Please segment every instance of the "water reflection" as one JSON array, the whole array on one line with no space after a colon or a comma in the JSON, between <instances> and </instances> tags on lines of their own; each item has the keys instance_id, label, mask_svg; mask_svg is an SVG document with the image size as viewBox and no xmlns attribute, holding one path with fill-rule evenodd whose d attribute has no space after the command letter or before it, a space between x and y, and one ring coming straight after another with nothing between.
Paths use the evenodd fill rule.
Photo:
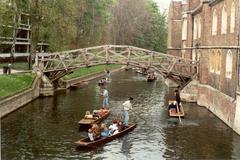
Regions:
<instances>
[{"instance_id":1,"label":"water reflection","mask_svg":"<svg viewBox=\"0 0 240 160\"><path fill-rule=\"evenodd\" d=\"M138 127L132 132L122 138L113 141L99 148L89 151L80 151L75 149L74 141L86 136L85 132L78 132L78 120L84 115L86 110L93 110L101 107L102 103L102 97L101 97L95 81L83 88L70 91L60 92L56 95L52 97L40 98L32 102L5 118L1 122L1 133L2 159L99 159L121 160L124 159L157 159L240 159L240 137L237 135L221 121L205 109L194 104L184 104L185 114L185 119L183 119L183 125L179 125L178 119L172 119L167 116L167 108L165 104L165 100L166 96L169 91L161 81L157 81L153 83L147 83L145 77L131 72L121 72L112 75L113 82L108 86L110 100L111 114L105 123L110 124L112 119L121 119L123 114L122 103L130 96L134 96L134 108L135 112L130 114L130 121L138 124Z\"/></svg>"},{"instance_id":2,"label":"water reflection","mask_svg":"<svg viewBox=\"0 0 240 160\"><path fill-rule=\"evenodd\" d=\"M127 157L129 157L131 148L132 148L132 144L130 140L128 139L128 135L127 135L123 137L122 140L121 152Z\"/></svg>"}]
</instances>

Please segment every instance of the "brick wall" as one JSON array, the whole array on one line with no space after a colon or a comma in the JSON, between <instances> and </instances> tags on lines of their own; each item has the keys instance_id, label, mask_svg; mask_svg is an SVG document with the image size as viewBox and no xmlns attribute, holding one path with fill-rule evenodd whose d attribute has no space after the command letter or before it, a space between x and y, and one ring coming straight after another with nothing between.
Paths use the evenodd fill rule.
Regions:
<instances>
[{"instance_id":1,"label":"brick wall","mask_svg":"<svg viewBox=\"0 0 240 160\"><path fill-rule=\"evenodd\" d=\"M172 1L170 5L168 17L168 48L181 48L181 44L182 26L182 3L180 2ZM180 51L175 50L177 51L170 50L172 51L167 51L167 53L175 55L180 53L178 52Z\"/></svg>"},{"instance_id":2,"label":"brick wall","mask_svg":"<svg viewBox=\"0 0 240 160\"><path fill-rule=\"evenodd\" d=\"M189 5L189 10L193 10L194 9L200 5L200 1L202 0L189 0L189 1L188 5L189 3L188 7Z\"/></svg>"},{"instance_id":3,"label":"brick wall","mask_svg":"<svg viewBox=\"0 0 240 160\"><path fill-rule=\"evenodd\" d=\"M206 85L199 85L198 88L198 102L197 100L198 105L207 107L208 109L216 115L229 126L232 128L234 123L235 117L236 104L231 97L229 97L223 94L214 88L210 87Z\"/></svg>"}]
</instances>

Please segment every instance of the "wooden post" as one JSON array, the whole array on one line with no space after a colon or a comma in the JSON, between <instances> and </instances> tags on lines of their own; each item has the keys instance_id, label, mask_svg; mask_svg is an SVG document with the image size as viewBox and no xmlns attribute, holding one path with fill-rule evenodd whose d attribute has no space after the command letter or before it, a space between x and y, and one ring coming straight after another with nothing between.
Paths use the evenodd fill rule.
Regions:
<instances>
[{"instance_id":1,"label":"wooden post","mask_svg":"<svg viewBox=\"0 0 240 160\"><path fill-rule=\"evenodd\" d=\"M127 50L128 54L127 59L127 64L129 64L131 53L131 49L128 45Z\"/></svg>"},{"instance_id":2,"label":"wooden post","mask_svg":"<svg viewBox=\"0 0 240 160\"><path fill-rule=\"evenodd\" d=\"M105 58L106 64L109 64L109 59L110 61L109 54L108 50L109 46L107 46L103 49L105 49Z\"/></svg>"}]
</instances>

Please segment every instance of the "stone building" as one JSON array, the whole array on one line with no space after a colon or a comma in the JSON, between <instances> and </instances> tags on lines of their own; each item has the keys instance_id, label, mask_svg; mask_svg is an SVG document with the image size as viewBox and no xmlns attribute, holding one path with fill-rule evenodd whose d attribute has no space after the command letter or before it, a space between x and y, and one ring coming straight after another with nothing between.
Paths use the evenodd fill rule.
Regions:
<instances>
[{"instance_id":1,"label":"stone building","mask_svg":"<svg viewBox=\"0 0 240 160\"><path fill-rule=\"evenodd\" d=\"M240 92L239 88L240 84L239 69L240 69L239 62L239 51L240 47L239 43L240 21L239 0L184 0L180 2L174 0L170 3L168 22L168 32L169 30L168 39L168 54L175 55L190 59L199 61L197 83L197 103L202 106L204 106L216 115L239 134L240 134Z\"/></svg>"}]
</instances>

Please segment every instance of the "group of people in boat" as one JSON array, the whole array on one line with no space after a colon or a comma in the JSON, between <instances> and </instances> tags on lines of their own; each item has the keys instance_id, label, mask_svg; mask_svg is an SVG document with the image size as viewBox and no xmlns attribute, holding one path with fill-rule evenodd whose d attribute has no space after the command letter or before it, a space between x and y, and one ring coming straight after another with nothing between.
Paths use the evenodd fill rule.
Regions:
<instances>
[{"instance_id":1,"label":"group of people in boat","mask_svg":"<svg viewBox=\"0 0 240 160\"><path fill-rule=\"evenodd\" d=\"M92 124L92 126L88 131L88 136L91 142L92 141L101 137L106 137L112 135L114 135L121 131L126 127L128 127L129 115L129 110L133 109L132 108L132 103L133 99L134 98L130 97L121 105L123 105L124 117L124 122L114 120L110 126L108 128L105 123L104 125L103 122L99 127L96 123ZM86 111L85 119L86 118L98 118L104 115L108 110L107 108L109 107L109 96L108 91L106 85L101 82L106 81L110 81L110 74L109 70L106 70L106 78L101 79L98 83L98 85L100 89L100 94L103 98L102 108L97 112L93 112L91 115L90 111Z\"/></svg>"},{"instance_id":2,"label":"group of people in boat","mask_svg":"<svg viewBox=\"0 0 240 160\"><path fill-rule=\"evenodd\" d=\"M128 124L129 118L129 110L133 109L132 108L132 104L133 98L129 96L128 100L123 103L124 117L124 122L120 121L113 120L111 125L108 128L103 122L100 126L100 127L95 123L93 123L91 128L88 131L88 136L90 141L93 141L98 138L106 137L117 134L118 133L125 129L123 128L128 128L129 122ZM102 108L97 112L93 112L93 114L92 114L88 111L86 111L85 119L86 118L99 118L105 114L108 110L106 108Z\"/></svg>"},{"instance_id":3,"label":"group of people in boat","mask_svg":"<svg viewBox=\"0 0 240 160\"><path fill-rule=\"evenodd\" d=\"M97 124L96 123L92 124L92 126L88 131L88 137L90 141L93 141L99 138L102 138L114 135L122 131L122 129L123 131L125 127L122 122L122 121L113 120L111 125L108 127L105 125L107 124L101 123L100 126Z\"/></svg>"}]
</instances>

